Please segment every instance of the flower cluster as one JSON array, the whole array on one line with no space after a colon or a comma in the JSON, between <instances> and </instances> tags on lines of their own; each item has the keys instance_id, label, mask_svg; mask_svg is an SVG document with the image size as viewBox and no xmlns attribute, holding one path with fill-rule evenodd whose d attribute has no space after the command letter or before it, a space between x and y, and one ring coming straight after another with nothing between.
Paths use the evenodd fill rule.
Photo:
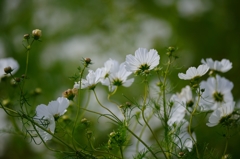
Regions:
<instances>
[{"instance_id":1,"label":"flower cluster","mask_svg":"<svg viewBox=\"0 0 240 159\"><path fill-rule=\"evenodd\" d=\"M105 85L109 87L109 91L114 91L117 87L121 86L128 87L134 82L133 78L128 79L128 78L132 73L141 74L149 74L150 70L154 69L159 63L160 57L157 52L156 50L152 49L149 51L144 48L140 48L135 52L135 56L131 55L127 55L126 57L126 61L120 64L119 63L118 61L111 59L111 58L104 63L104 67L100 68L99 67L96 71L90 70L89 71L88 76L87 74L86 79L82 79L81 81L75 82L74 87L74 88L81 89L87 88L91 90L92 89L94 89L96 85L100 82L104 85Z\"/></svg>"},{"instance_id":2,"label":"flower cluster","mask_svg":"<svg viewBox=\"0 0 240 159\"><path fill-rule=\"evenodd\" d=\"M233 83L229 81L229 80L225 78L220 76L218 73L224 73L228 71L232 68L232 64L229 60L225 59L224 59L220 61L214 61L210 58L205 59L207 60L202 59L201 62L204 63L197 68L191 67L188 69L186 74L180 73L179 74L179 78L181 79L190 80L194 80L196 77L199 78L208 72L209 68L210 70L210 74L209 72L210 77L205 81L203 81L199 84L199 88L202 92L201 93L201 97L199 103L198 103L200 107L200 111L213 111L210 116L209 119L209 123L207 123L207 126L211 127L215 126L219 124L223 124L225 123L221 123L222 119L226 117L231 115L234 111L235 103L233 100L233 96L231 92L233 88Z\"/></svg>"},{"instance_id":3,"label":"flower cluster","mask_svg":"<svg viewBox=\"0 0 240 159\"><path fill-rule=\"evenodd\" d=\"M198 148L197 132L198 120L197 114L203 114L209 118L205 128L221 125L225 132L225 136L227 140L231 137L229 132L239 124L240 115L235 105L236 105L232 95L233 83L221 75L232 68L232 63L226 59L219 61L215 61L210 58L200 60L203 63L196 67L191 67L184 73L179 73L178 77L189 82L180 92L173 92L168 80L173 64L177 58L174 47L169 47L166 54L168 60L164 65L160 66L160 56L155 49L138 48L134 54L127 55L124 62L120 63L116 60L110 58L104 63L102 67L93 70L89 68L92 63L91 58L84 58L82 65L78 67L78 73L73 76L74 81L73 88L67 89L62 94L62 96L51 102L47 105L41 104L34 107L29 107L29 95L24 86L28 83L27 78L23 78L14 86L19 87L19 105L16 110L2 101L0 103L0 107L9 115L13 117L13 123L18 133L20 129L14 120L21 119L24 133L37 143L36 136L50 150L64 154L64 158L129 158L132 154L133 150L137 153L135 158L164 158L169 159L177 157L184 158L206 158L205 152ZM103 144L96 143L95 137L92 128L91 120L95 114L98 119L103 118L115 124L110 134L105 136L109 139ZM17 62L12 58L0 59L0 76L9 75L16 81L17 81L13 74L18 70L19 66ZM138 87L136 92L141 95L132 94L127 92L123 95L127 101L123 102L117 98L112 99L112 96L117 94L118 87L130 87L137 78L141 79L143 87ZM42 34L41 30L35 29L31 34L25 34L23 44L27 53L27 64L24 75L27 75L28 62L28 56L34 41L40 41ZM99 98L95 90L99 83L108 87L108 97L106 101ZM87 96L79 89L87 89L93 91L95 100L91 100L90 92L86 101L82 99ZM47 141L53 139L63 145L53 149ZM225 151L222 157L227 155L228 141L225 146ZM157 96L153 96L152 91L155 87L157 91ZM157 84L151 85L157 79ZM72 106L69 110L70 101ZM202 77L209 75L209 78ZM93 105L90 109L88 105ZM99 108L95 107L99 104ZM92 104L92 101L97 102ZM97 123L101 122L99 119ZM64 146L68 148L61 148Z\"/></svg>"}]
</instances>

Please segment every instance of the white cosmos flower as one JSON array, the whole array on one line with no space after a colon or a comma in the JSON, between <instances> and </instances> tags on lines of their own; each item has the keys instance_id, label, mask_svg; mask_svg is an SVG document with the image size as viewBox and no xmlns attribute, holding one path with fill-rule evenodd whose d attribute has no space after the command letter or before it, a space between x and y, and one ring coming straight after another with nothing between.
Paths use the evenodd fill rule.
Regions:
<instances>
[{"instance_id":1,"label":"white cosmos flower","mask_svg":"<svg viewBox=\"0 0 240 159\"><path fill-rule=\"evenodd\" d=\"M179 133L175 139L174 139L176 144L177 144L180 149L186 149L187 147L188 151L191 151L193 147L194 143L194 142L191 137L189 133L189 122L185 120L184 120L178 125L180 126L180 130ZM196 141L196 135L193 131L192 133L191 131L193 139Z\"/></svg>"},{"instance_id":2,"label":"white cosmos flower","mask_svg":"<svg viewBox=\"0 0 240 159\"><path fill-rule=\"evenodd\" d=\"M194 103L194 101L191 88L189 88L191 87L187 85L186 87L182 88L181 92L179 93L177 93L177 95L181 100L183 102L184 106L188 108L189 108L190 106L191 108Z\"/></svg>"},{"instance_id":3,"label":"white cosmos flower","mask_svg":"<svg viewBox=\"0 0 240 159\"><path fill-rule=\"evenodd\" d=\"M38 105L36 109L36 115L34 118L35 121L40 125L47 129L49 132L54 133L55 129L55 120L56 120L66 112L68 110L66 110L69 105L69 101L68 99L63 97L59 97L56 101L53 101L49 102L48 106L47 106L43 104ZM46 141L52 139L52 135L38 127L37 128L37 129L42 138Z\"/></svg>"},{"instance_id":4,"label":"white cosmos flower","mask_svg":"<svg viewBox=\"0 0 240 159\"><path fill-rule=\"evenodd\" d=\"M170 111L169 118L168 122L167 122L169 126L172 126L175 122L175 124L179 124L183 119L185 115L186 109L184 105L182 105L182 101L181 100L178 96L174 94L171 98L170 101L173 102L173 105Z\"/></svg>"},{"instance_id":5,"label":"white cosmos flower","mask_svg":"<svg viewBox=\"0 0 240 159\"><path fill-rule=\"evenodd\" d=\"M102 69L102 75L105 80L110 74L110 73L114 71L113 69L117 67L119 64L117 63L119 62L110 58L111 59L107 60L104 64L104 67L100 68Z\"/></svg>"},{"instance_id":6,"label":"white cosmos flower","mask_svg":"<svg viewBox=\"0 0 240 159\"><path fill-rule=\"evenodd\" d=\"M134 80L133 78L129 79L127 78L133 73L126 70L126 66L125 63L123 63L119 65L115 63L111 69L109 76L107 80L102 81L102 84L105 85L109 86L109 90L111 91L115 90L116 87L119 86L129 87L133 82Z\"/></svg>"},{"instance_id":7,"label":"white cosmos flower","mask_svg":"<svg viewBox=\"0 0 240 159\"><path fill-rule=\"evenodd\" d=\"M19 69L19 65L18 62L14 59L10 57L8 58L4 58L0 59L0 78L4 76L5 72L4 73L4 68L9 67L10 67L14 70L11 72L12 74L17 73L15 72Z\"/></svg>"},{"instance_id":8,"label":"white cosmos flower","mask_svg":"<svg viewBox=\"0 0 240 159\"><path fill-rule=\"evenodd\" d=\"M147 49L143 48L140 48L135 51L135 56L131 55L131 54L126 56L126 66L127 70L131 71L135 73L140 72L140 73L144 73L144 71L148 70L152 70L154 68L159 64L160 56L159 56L157 51L153 49L152 48L149 52Z\"/></svg>"},{"instance_id":9,"label":"white cosmos flower","mask_svg":"<svg viewBox=\"0 0 240 159\"><path fill-rule=\"evenodd\" d=\"M214 110L221 106L222 104L227 103L233 101L233 97L231 91L233 87L233 83L228 80L225 78L218 75L215 76L217 77L211 77L206 80L208 81L202 81L200 84L200 88L203 89L204 89L204 91L201 96L200 103L199 102L201 109L202 107L202 111Z\"/></svg>"},{"instance_id":10,"label":"white cosmos flower","mask_svg":"<svg viewBox=\"0 0 240 159\"><path fill-rule=\"evenodd\" d=\"M227 59L223 59L220 61L213 61L212 58L207 58L206 61L203 59L200 61L204 64L207 64L211 70L213 70L225 73L225 72L229 71L232 67L232 63L228 60Z\"/></svg>"},{"instance_id":11,"label":"white cosmos flower","mask_svg":"<svg viewBox=\"0 0 240 159\"><path fill-rule=\"evenodd\" d=\"M184 118L186 114L187 110L191 110L194 103L193 104L192 92L190 86L185 86L187 87L182 88L181 92L173 95L172 96L170 100L172 103L173 101L173 105L170 112L168 123L169 126L172 126L174 123L179 124Z\"/></svg>"},{"instance_id":12,"label":"white cosmos flower","mask_svg":"<svg viewBox=\"0 0 240 159\"><path fill-rule=\"evenodd\" d=\"M87 76L86 75L86 79L82 79L81 82L81 89L87 88L92 89L94 89L96 85L100 82L103 77L102 76L102 69L98 68L95 72L92 70L87 71L89 72ZM74 88L75 88L79 89L80 87L80 80L79 82L75 82Z\"/></svg>"},{"instance_id":13,"label":"white cosmos flower","mask_svg":"<svg viewBox=\"0 0 240 159\"><path fill-rule=\"evenodd\" d=\"M208 66L204 64L205 65L199 65L198 68L194 67L190 67L186 72L186 74L182 73L179 73L178 76L179 78L185 80L189 80L200 77L207 73L207 72L209 69L209 67Z\"/></svg>"},{"instance_id":14,"label":"white cosmos flower","mask_svg":"<svg viewBox=\"0 0 240 159\"><path fill-rule=\"evenodd\" d=\"M220 108L219 106L216 110L215 109L212 113L209 118L209 122L206 125L210 127L211 127L215 126L219 124L221 119L228 116L228 115L232 114L233 111L235 106L235 102L230 102L228 103L224 103Z\"/></svg>"}]
</instances>

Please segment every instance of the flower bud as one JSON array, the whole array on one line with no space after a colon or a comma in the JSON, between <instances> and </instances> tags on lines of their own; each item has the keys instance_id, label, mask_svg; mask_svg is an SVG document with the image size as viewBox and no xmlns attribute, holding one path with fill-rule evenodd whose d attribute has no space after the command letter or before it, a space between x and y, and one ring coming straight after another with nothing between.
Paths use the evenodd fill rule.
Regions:
<instances>
[{"instance_id":1,"label":"flower bud","mask_svg":"<svg viewBox=\"0 0 240 159\"><path fill-rule=\"evenodd\" d=\"M15 81L18 83L22 80L18 77L14 79L16 80Z\"/></svg>"},{"instance_id":2,"label":"flower bud","mask_svg":"<svg viewBox=\"0 0 240 159\"><path fill-rule=\"evenodd\" d=\"M93 132L89 130L86 132L88 138L90 139L92 136Z\"/></svg>"},{"instance_id":3,"label":"flower bud","mask_svg":"<svg viewBox=\"0 0 240 159\"><path fill-rule=\"evenodd\" d=\"M2 101L2 105L5 106L10 106L11 102L10 99L5 99Z\"/></svg>"},{"instance_id":4,"label":"flower bud","mask_svg":"<svg viewBox=\"0 0 240 159\"><path fill-rule=\"evenodd\" d=\"M74 100L73 99L75 96L75 94L72 89L69 89L65 91L62 93L62 96L70 100Z\"/></svg>"},{"instance_id":5,"label":"flower bud","mask_svg":"<svg viewBox=\"0 0 240 159\"><path fill-rule=\"evenodd\" d=\"M25 37L23 38L27 40L30 39L30 35L28 34L26 34L22 37Z\"/></svg>"},{"instance_id":6,"label":"flower bud","mask_svg":"<svg viewBox=\"0 0 240 159\"><path fill-rule=\"evenodd\" d=\"M34 40L38 40L42 35L42 31L38 29L36 29L32 31L32 35L34 39Z\"/></svg>"},{"instance_id":7,"label":"flower bud","mask_svg":"<svg viewBox=\"0 0 240 159\"><path fill-rule=\"evenodd\" d=\"M11 73L13 70L9 65L8 67L6 67L4 68L4 72L7 74Z\"/></svg>"},{"instance_id":8,"label":"flower bud","mask_svg":"<svg viewBox=\"0 0 240 159\"><path fill-rule=\"evenodd\" d=\"M89 64L93 64L91 62L91 59L89 58L85 58L84 61L84 65L86 68Z\"/></svg>"},{"instance_id":9,"label":"flower bud","mask_svg":"<svg viewBox=\"0 0 240 159\"><path fill-rule=\"evenodd\" d=\"M90 125L90 121L85 118L84 117L81 121L81 123L85 125L87 127L91 126Z\"/></svg>"},{"instance_id":10,"label":"flower bud","mask_svg":"<svg viewBox=\"0 0 240 159\"><path fill-rule=\"evenodd\" d=\"M126 102L126 106L129 107L132 105L130 102Z\"/></svg>"}]
</instances>

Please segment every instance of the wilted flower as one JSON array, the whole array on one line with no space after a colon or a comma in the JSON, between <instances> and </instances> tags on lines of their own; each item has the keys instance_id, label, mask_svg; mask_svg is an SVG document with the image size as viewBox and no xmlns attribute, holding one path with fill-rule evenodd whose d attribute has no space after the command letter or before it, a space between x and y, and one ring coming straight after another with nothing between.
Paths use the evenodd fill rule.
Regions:
<instances>
[{"instance_id":1,"label":"wilted flower","mask_svg":"<svg viewBox=\"0 0 240 159\"><path fill-rule=\"evenodd\" d=\"M220 60L222 61L213 61L212 58L207 58L206 61L203 59L201 61L202 63L208 65L210 69L215 71L222 72L224 73L228 71L232 68L232 64L229 60L225 59Z\"/></svg>"},{"instance_id":2,"label":"wilted flower","mask_svg":"<svg viewBox=\"0 0 240 159\"><path fill-rule=\"evenodd\" d=\"M206 65L199 65L198 68L194 67L190 67L186 72L186 74L182 73L179 73L178 76L180 79L186 80L190 80L199 78L205 74L206 74L209 69L210 68Z\"/></svg>"},{"instance_id":3,"label":"wilted flower","mask_svg":"<svg viewBox=\"0 0 240 159\"><path fill-rule=\"evenodd\" d=\"M235 106L235 102L230 102L228 103L224 103L220 108L219 106L216 110L215 109L212 113L209 118L209 123L206 124L207 126L212 127L218 125L219 123L222 124L226 124L227 120L229 119L229 115L231 115L233 111Z\"/></svg>"},{"instance_id":4,"label":"wilted flower","mask_svg":"<svg viewBox=\"0 0 240 159\"><path fill-rule=\"evenodd\" d=\"M59 97L56 101L53 101L49 102L48 106L47 106L43 104L38 105L36 109L36 115L34 118L35 121L40 125L49 131L49 132L54 133L55 129L55 121L67 111L66 109L69 105L69 100L63 97ZM37 128L37 129L42 138L46 141L51 139L52 137L52 135L38 127Z\"/></svg>"},{"instance_id":5,"label":"wilted flower","mask_svg":"<svg viewBox=\"0 0 240 159\"><path fill-rule=\"evenodd\" d=\"M141 73L145 73L154 68L159 64L160 56L159 56L157 51L153 49L152 48L149 52L147 49L143 48L139 48L139 49L135 51L135 56L131 55L131 54L126 56L126 69L133 72L138 74Z\"/></svg>"}]
</instances>

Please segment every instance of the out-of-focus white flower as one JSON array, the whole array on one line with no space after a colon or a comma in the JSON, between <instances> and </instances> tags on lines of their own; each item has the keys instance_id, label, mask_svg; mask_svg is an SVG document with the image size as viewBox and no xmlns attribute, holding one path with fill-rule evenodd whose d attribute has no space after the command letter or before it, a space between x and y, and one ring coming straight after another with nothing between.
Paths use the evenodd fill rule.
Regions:
<instances>
[{"instance_id":1,"label":"out-of-focus white flower","mask_svg":"<svg viewBox=\"0 0 240 159\"><path fill-rule=\"evenodd\" d=\"M89 70L89 72L87 76L86 75L86 79L82 79L81 82L81 89L87 88L92 89L94 89L97 84L102 80L102 69L98 68L95 72L93 70ZM75 82L74 88L75 88L79 89L80 87L80 80L79 82Z\"/></svg>"},{"instance_id":2,"label":"out-of-focus white flower","mask_svg":"<svg viewBox=\"0 0 240 159\"><path fill-rule=\"evenodd\" d=\"M109 90L111 91L115 90L116 87L119 86L129 87L133 82L134 80L133 78L129 79L127 78L133 73L126 70L126 67L125 63L123 63L119 65L117 64L113 65L112 69L111 67L111 72L108 78L108 80L106 80L102 81L102 84L105 85L109 86Z\"/></svg>"},{"instance_id":3,"label":"out-of-focus white flower","mask_svg":"<svg viewBox=\"0 0 240 159\"><path fill-rule=\"evenodd\" d=\"M211 77L206 80L208 81L202 81L200 84L200 88L203 89L204 89L204 91L201 96L200 103L199 102L201 109L202 107L202 111L214 110L218 108L220 106L225 103L231 102L233 101L233 97L231 91L233 87L233 83L228 80L225 78L218 75L215 76L217 77Z\"/></svg>"},{"instance_id":4,"label":"out-of-focus white flower","mask_svg":"<svg viewBox=\"0 0 240 159\"><path fill-rule=\"evenodd\" d=\"M7 58L4 58L0 59L0 78L4 76L5 75L4 68L9 67L11 67L13 71L11 72L12 74L17 73L15 72L19 69L19 65L17 61L11 57Z\"/></svg>"},{"instance_id":5,"label":"out-of-focus white flower","mask_svg":"<svg viewBox=\"0 0 240 159\"><path fill-rule=\"evenodd\" d=\"M206 125L210 127L211 127L215 126L219 124L222 118L226 117L231 114L232 114L233 111L235 106L235 102L230 102L228 103L224 103L220 108L219 106L216 110L215 109L212 113L209 118L209 122ZM225 121L224 119L223 121Z\"/></svg>"},{"instance_id":6,"label":"out-of-focus white flower","mask_svg":"<svg viewBox=\"0 0 240 159\"><path fill-rule=\"evenodd\" d=\"M110 58L111 59L107 60L104 64L104 67L100 68L102 69L102 78L101 83L103 84L108 83L111 72L112 73L118 71L116 70L119 66L119 65L118 61L114 60Z\"/></svg>"},{"instance_id":7,"label":"out-of-focus white flower","mask_svg":"<svg viewBox=\"0 0 240 159\"><path fill-rule=\"evenodd\" d=\"M54 133L55 129L55 120L56 120L66 112L68 110L66 110L69 105L69 101L68 99L63 97L59 97L56 101L53 101L49 102L48 106L47 106L43 104L38 105L36 109L36 115L34 118L35 121L40 125L47 129L49 132ZM52 135L38 127L36 128L43 139L45 141L52 139Z\"/></svg>"},{"instance_id":8,"label":"out-of-focus white flower","mask_svg":"<svg viewBox=\"0 0 240 159\"><path fill-rule=\"evenodd\" d=\"M199 65L198 68L194 67L190 67L186 72L186 74L182 73L179 73L178 76L180 79L187 80L195 79L200 77L207 73L207 72L209 69L209 67L208 66L204 64L205 65Z\"/></svg>"},{"instance_id":9,"label":"out-of-focus white flower","mask_svg":"<svg viewBox=\"0 0 240 159\"><path fill-rule=\"evenodd\" d=\"M182 88L181 92L179 93L177 93L177 95L181 100L186 108L187 106L188 108L193 106L194 102L192 92L190 86L187 85L186 87Z\"/></svg>"},{"instance_id":10,"label":"out-of-focus white flower","mask_svg":"<svg viewBox=\"0 0 240 159\"><path fill-rule=\"evenodd\" d=\"M193 104L192 92L190 86L187 86L183 88L180 93L175 94L177 95L172 95L172 96L170 100L172 103L173 101L173 105L170 112L168 123L169 126L172 126L175 122L175 124L179 124L184 118L184 117L186 114L187 110L191 110L194 103Z\"/></svg>"},{"instance_id":11,"label":"out-of-focus white flower","mask_svg":"<svg viewBox=\"0 0 240 159\"><path fill-rule=\"evenodd\" d=\"M175 123L175 124L179 124L183 119L185 115L186 109L181 100L177 95L172 95L172 96L170 100L172 103L173 101L173 105L170 112L169 116L168 125L171 126Z\"/></svg>"},{"instance_id":12,"label":"out-of-focus white flower","mask_svg":"<svg viewBox=\"0 0 240 159\"><path fill-rule=\"evenodd\" d=\"M206 61L203 59L201 61L202 63L208 65L211 70L215 70L216 71L225 73L225 72L229 71L232 67L232 63L230 61L226 59L222 59L221 61L213 61L212 58L207 58Z\"/></svg>"},{"instance_id":13,"label":"out-of-focus white flower","mask_svg":"<svg viewBox=\"0 0 240 159\"><path fill-rule=\"evenodd\" d=\"M157 51L153 49L152 48L149 52L147 49L143 48L140 48L135 51L135 56L131 55L131 54L126 56L126 66L127 70L128 70L135 73L144 73L146 71L152 70L154 68L159 64L160 56L159 56Z\"/></svg>"},{"instance_id":14,"label":"out-of-focus white flower","mask_svg":"<svg viewBox=\"0 0 240 159\"><path fill-rule=\"evenodd\" d=\"M180 126L180 130L179 133L175 139L174 139L176 144L177 144L180 149L186 149L187 147L188 151L191 151L193 147L194 143L195 140L196 142L196 134L194 132L190 132L191 133L194 140L194 142L192 139L189 133L189 126L189 122L185 120L184 120L178 125Z\"/></svg>"}]
</instances>

